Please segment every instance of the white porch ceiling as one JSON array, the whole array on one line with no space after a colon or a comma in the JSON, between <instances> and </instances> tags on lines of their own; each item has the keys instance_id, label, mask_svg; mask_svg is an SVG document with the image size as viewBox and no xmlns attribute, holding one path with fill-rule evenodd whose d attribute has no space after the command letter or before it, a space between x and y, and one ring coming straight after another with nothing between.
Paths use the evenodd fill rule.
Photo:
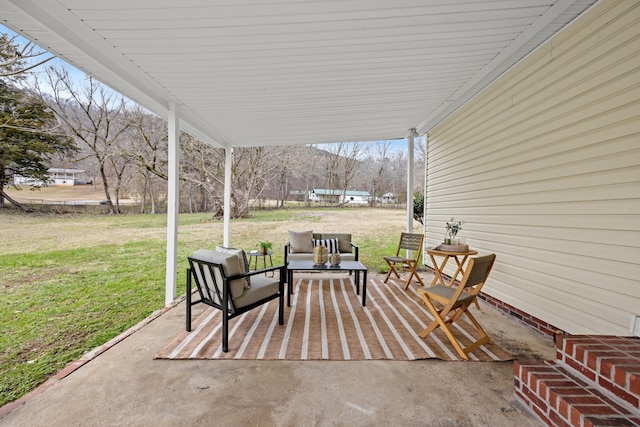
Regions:
<instances>
[{"instance_id":1,"label":"white porch ceiling","mask_svg":"<svg viewBox=\"0 0 640 427\"><path fill-rule=\"evenodd\" d=\"M0 12L5 25L157 114L166 116L169 101L178 104L183 128L207 143L225 146L253 146L403 139L413 127L422 135L593 4L594 0L157 0L0 0Z\"/></svg>"}]
</instances>

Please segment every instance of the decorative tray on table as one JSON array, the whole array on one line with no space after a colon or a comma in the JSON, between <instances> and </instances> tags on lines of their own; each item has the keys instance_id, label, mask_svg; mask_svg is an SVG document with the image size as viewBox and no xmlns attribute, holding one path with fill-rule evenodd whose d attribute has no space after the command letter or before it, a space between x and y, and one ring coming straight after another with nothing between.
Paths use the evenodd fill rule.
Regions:
<instances>
[{"instance_id":1,"label":"decorative tray on table","mask_svg":"<svg viewBox=\"0 0 640 427\"><path fill-rule=\"evenodd\" d=\"M451 245L443 244L439 244L435 249L448 252L466 252L469 250L469 246L465 244Z\"/></svg>"}]
</instances>

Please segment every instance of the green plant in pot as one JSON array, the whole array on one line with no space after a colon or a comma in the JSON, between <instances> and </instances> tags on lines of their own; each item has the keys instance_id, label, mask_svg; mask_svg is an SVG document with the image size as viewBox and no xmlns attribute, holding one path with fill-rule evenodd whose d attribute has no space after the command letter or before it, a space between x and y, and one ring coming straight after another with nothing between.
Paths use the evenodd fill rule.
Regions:
<instances>
[{"instance_id":1,"label":"green plant in pot","mask_svg":"<svg viewBox=\"0 0 640 427\"><path fill-rule=\"evenodd\" d=\"M267 252L272 249L272 243L269 241L261 241L259 244L259 248L261 253L265 254L269 253Z\"/></svg>"}]
</instances>

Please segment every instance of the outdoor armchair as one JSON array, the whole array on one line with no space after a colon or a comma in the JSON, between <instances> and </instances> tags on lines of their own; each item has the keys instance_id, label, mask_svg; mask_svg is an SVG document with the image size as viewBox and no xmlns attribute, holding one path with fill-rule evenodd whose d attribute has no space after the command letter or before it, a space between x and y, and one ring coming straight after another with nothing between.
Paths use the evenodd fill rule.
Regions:
<instances>
[{"instance_id":1,"label":"outdoor armchair","mask_svg":"<svg viewBox=\"0 0 640 427\"><path fill-rule=\"evenodd\" d=\"M222 345L224 353L228 351L228 326L229 320L265 303L275 299L279 299L279 324L284 325L284 279L285 275L284 266L277 266L249 272L244 251L227 249L217 250L202 249L195 252L188 258L186 302L186 330L191 332L191 314L192 306L199 303L203 303L222 311ZM262 273L279 270L279 275L275 278L267 277ZM199 299L192 302L193 282L195 282Z\"/></svg>"}]
</instances>

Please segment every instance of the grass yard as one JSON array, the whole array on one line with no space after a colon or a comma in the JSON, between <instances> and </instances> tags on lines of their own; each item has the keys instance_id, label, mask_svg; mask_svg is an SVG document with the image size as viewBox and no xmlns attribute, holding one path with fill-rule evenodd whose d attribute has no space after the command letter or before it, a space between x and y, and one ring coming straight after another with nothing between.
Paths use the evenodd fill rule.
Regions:
<instances>
[{"instance_id":1,"label":"grass yard","mask_svg":"<svg viewBox=\"0 0 640 427\"><path fill-rule=\"evenodd\" d=\"M164 305L166 215L99 216L95 215L26 215L7 210L0 210L0 303L0 406L17 399L42 383L67 364L133 326ZM352 232L354 242L360 246L360 259L372 271L384 271L383 255L394 253L400 232L405 229L406 213L401 210L361 208L321 209L295 209L259 211L249 218L231 221L231 245L248 250L257 249L259 241L268 240L273 243L274 265L283 263L283 247L287 240L287 229L344 232ZM223 223L211 219L211 214L179 214L178 295L184 294L185 284L186 256L196 250L222 245Z\"/></svg>"}]
</instances>

